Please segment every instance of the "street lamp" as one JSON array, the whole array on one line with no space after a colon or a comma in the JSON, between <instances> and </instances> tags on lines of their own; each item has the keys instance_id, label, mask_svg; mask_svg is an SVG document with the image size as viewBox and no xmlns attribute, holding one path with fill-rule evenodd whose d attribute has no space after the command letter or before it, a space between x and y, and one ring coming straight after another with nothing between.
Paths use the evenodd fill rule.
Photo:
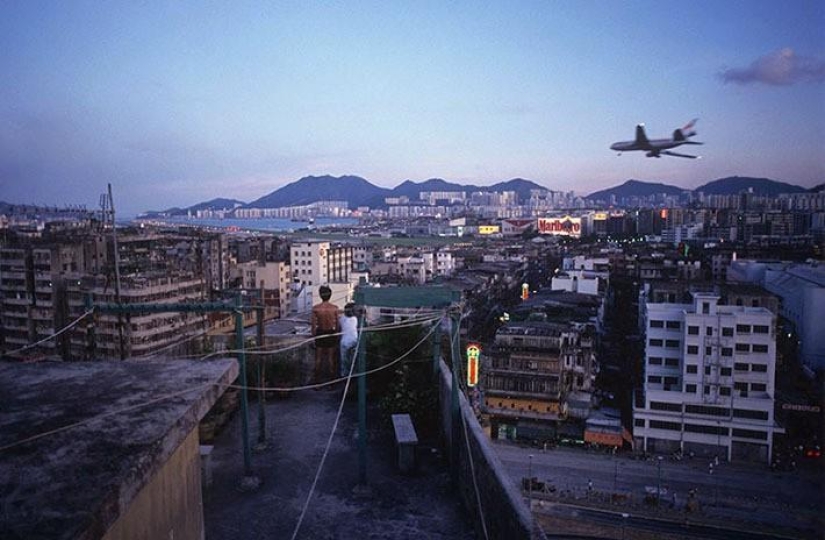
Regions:
<instances>
[{"instance_id":1,"label":"street lamp","mask_svg":"<svg viewBox=\"0 0 825 540\"><path fill-rule=\"evenodd\" d=\"M528 457L529 461L528 468L528 505L531 510L532 508L532 466L533 454L529 454Z\"/></svg>"},{"instance_id":2,"label":"street lamp","mask_svg":"<svg viewBox=\"0 0 825 540\"><path fill-rule=\"evenodd\" d=\"M661 465L663 460L663 456L657 456L657 507L661 506L660 505L661 491Z\"/></svg>"},{"instance_id":3,"label":"street lamp","mask_svg":"<svg viewBox=\"0 0 825 540\"><path fill-rule=\"evenodd\" d=\"M625 538L625 530L627 519L629 518L629 514L627 513L623 513L621 514L622 520L622 540L626 539Z\"/></svg>"}]
</instances>

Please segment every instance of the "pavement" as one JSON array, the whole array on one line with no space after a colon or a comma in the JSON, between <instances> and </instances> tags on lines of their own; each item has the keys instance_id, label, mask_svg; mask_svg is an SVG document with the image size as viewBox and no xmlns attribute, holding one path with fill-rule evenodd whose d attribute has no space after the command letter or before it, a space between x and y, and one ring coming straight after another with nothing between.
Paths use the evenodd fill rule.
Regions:
<instances>
[{"instance_id":1,"label":"pavement","mask_svg":"<svg viewBox=\"0 0 825 540\"><path fill-rule=\"evenodd\" d=\"M405 476L398 471L391 424L379 422L379 412L371 406L367 415L367 486L358 485L357 412L355 399L346 401L324 465L302 521L298 524L336 418L341 396L341 385L332 390L293 392L289 397L270 401L266 407L266 447L252 452L252 473L261 483L256 489L243 481L244 475L240 414L236 414L225 430L217 437L211 455L212 483L204 488L204 512L207 540L246 540L284 538L337 540L422 539L477 539L472 525L451 485L445 457L422 441L417 452L417 467L414 473ZM254 448L259 438L257 408L254 398L250 404L250 439Z\"/></svg>"},{"instance_id":2,"label":"pavement","mask_svg":"<svg viewBox=\"0 0 825 540\"><path fill-rule=\"evenodd\" d=\"M823 501L823 478L820 471L811 463L793 472L770 472L764 464L722 463L714 469L714 475L708 474L707 461L696 458L692 460L635 460L623 452L616 456L596 451L561 447L545 451L535 448L524 448L510 442L494 441L493 447L515 482L531 474L556 489L545 498L554 504L544 506L559 511L563 506L598 507L614 514L631 513L634 519L626 522L627 529L640 526L639 520L646 518L650 521L667 520L678 522L690 521L697 537L716 538L710 528L730 529L727 533L730 538L736 537L733 530L744 532L742 537L754 538L758 535L791 538L823 538ZM662 507L656 508L643 502L646 487L656 487L660 482L664 493ZM699 508L697 512L687 512L687 494L690 489L696 489ZM620 500L612 500L613 493L620 496ZM709 527L707 531L700 531L702 524ZM622 520L612 520L624 528ZM592 482L592 494L588 489L588 482Z\"/></svg>"}]
</instances>

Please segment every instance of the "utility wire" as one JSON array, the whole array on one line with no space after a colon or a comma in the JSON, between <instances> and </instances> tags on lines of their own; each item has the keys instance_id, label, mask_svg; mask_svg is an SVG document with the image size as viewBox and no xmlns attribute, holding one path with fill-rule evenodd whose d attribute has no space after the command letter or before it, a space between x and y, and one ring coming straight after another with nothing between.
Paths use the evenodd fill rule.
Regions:
<instances>
[{"instance_id":1,"label":"utility wire","mask_svg":"<svg viewBox=\"0 0 825 540\"><path fill-rule=\"evenodd\" d=\"M245 389L249 391L269 391L292 392L300 391L324 387L332 385L348 379L348 377L340 377L321 383L292 387L260 387L236 385L229 385L229 388L240 389ZM437 325L433 325L429 332L422 337L415 345L402 355L387 364L374 369L354 374L355 377L370 375L387 369L398 363L414 352L422 343L432 335L437 327Z\"/></svg>"},{"instance_id":2,"label":"utility wire","mask_svg":"<svg viewBox=\"0 0 825 540\"><path fill-rule=\"evenodd\" d=\"M176 397L181 396L193 391L207 388L214 385L218 385L218 383L208 383L196 386L174 393L168 394L140 403L130 406L100 414L71 424L19 440L15 442L0 447L0 452L55 434L65 431L103 419Z\"/></svg>"},{"instance_id":3,"label":"utility wire","mask_svg":"<svg viewBox=\"0 0 825 540\"><path fill-rule=\"evenodd\" d=\"M49 336L46 337L38 341L15 350L4 353L3 354L9 355L16 354L40 345L45 342L55 338L77 325L88 316L93 313L94 309L90 309L72 322L63 328Z\"/></svg>"},{"instance_id":4,"label":"utility wire","mask_svg":"<svg viewBox=\"0 0 825 540\"><path fill-rule=\"evenodd\" d=\"M306 514L310 502L312 498L329 452L330 447L339 422L346 399L351 380L352 380L355 363L361 343L361 329L359 326L358 339L353 354L353 360L350 366L350 372L346 378L346 382L339 405L334 423L326 444L321 460L315 474L314 478L295 528L292 535L292 540L296 539Z\"/></svg>"}]
</instances>

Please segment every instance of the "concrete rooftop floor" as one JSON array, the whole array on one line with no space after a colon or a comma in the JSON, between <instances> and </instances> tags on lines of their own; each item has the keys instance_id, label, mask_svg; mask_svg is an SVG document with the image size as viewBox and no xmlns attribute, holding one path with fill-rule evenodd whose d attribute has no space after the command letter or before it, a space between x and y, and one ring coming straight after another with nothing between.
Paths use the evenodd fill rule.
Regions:
<instances>
[{"instance_id":1,"label":"concrete rooftop floor","mask_svg":"<svg viewBox=\"0 0 825 540\"><path fill-rule=\"evenodd\" d=\"M380 425L377 410L368 410L367 490L358 489L357 413L356 400L346 402L319 480L296 538L340 540L347 539L373 540L384 539L476 539L476 534L452 487L445 459L422 444L417 452L418 466L416 472L408 476L401 474L397 469L392 427ZM253 472L262 481L258 490L244 491L241 487L243 468L240 414L236 414L225 430L216 438L211 457L213 481L204 490L204 509L207 540L268 539L292 538L335 420L343 386L337 385L334 391L304 391L292 393L287 399L271 400L266 407L268 448L252 452ZM258 440L257 405L253 396L250 403L250 438L253 448Z\"/></svg>"},{"instance_id":2,"label":"concrete rooftop floor","mask_svg":"<svg viewBox=\"0 0 825 540\"><path fill-rule=\"evenodd\" d=\"M225 387L236 377L238 368L235 359L204 361L48 362L29 364L0 362L0 537L4 540L46 540L100 537L134 498L135 494L164 463L216 401Z\"/></svg>"}]
</instances>

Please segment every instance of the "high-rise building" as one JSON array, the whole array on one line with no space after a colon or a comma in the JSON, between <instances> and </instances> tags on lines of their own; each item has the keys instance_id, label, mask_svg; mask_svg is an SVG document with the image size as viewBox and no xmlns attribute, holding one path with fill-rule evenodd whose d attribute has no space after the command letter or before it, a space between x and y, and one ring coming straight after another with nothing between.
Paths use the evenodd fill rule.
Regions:
<instances>
[{"instance_id":1,"label":"high-rise building","mask_svg":"<svg viewBox=\"0 0 825 540\"><path fill-rule=\"evenodd\" d=\"M774 421L776 345L776 322L774 314L764 307L752 307L719 305L719 296L709 293L694 293L692 304L646 303L644 311L644 325L646 333L644 399L634 407L634 437L637 447L649 452L662 453L680 452L738 460L769 462L772 455L774 434L784 432Z\"/></svg>"}]
</instances>

